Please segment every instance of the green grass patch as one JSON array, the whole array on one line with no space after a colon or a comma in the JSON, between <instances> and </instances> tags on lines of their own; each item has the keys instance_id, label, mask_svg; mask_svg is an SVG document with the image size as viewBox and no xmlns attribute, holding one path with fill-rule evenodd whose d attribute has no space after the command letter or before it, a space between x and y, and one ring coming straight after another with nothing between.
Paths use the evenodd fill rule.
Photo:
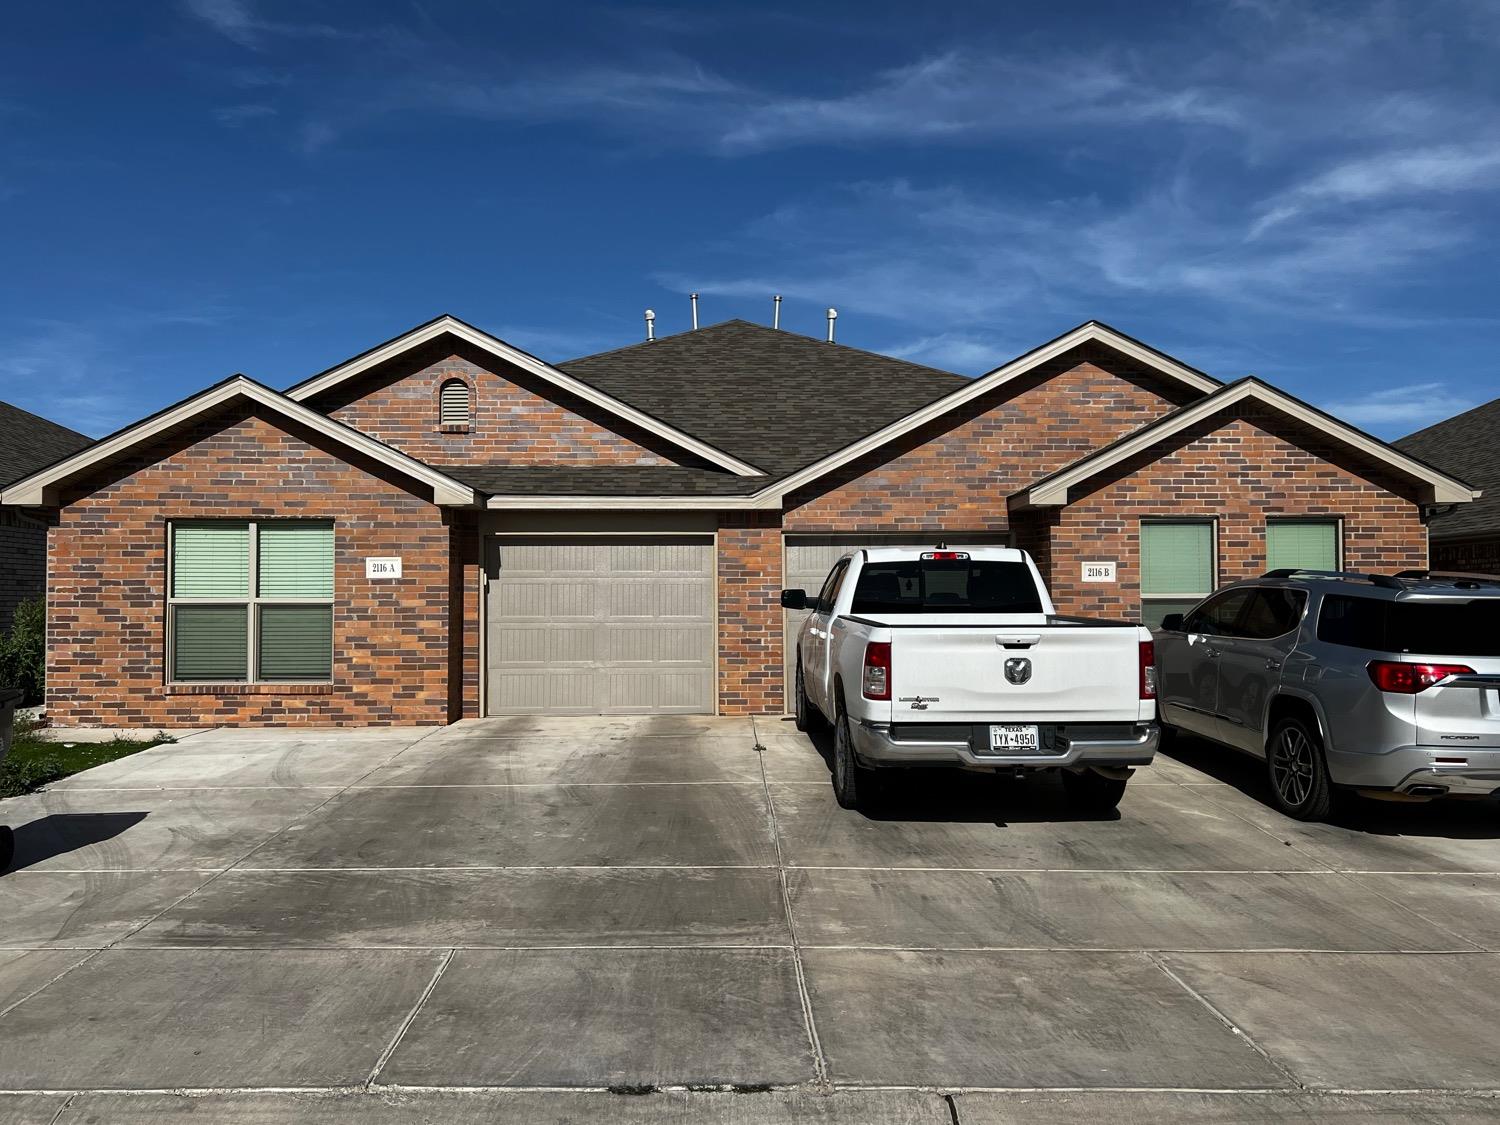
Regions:
<instances>
[{"instance_id":1,"label":"green grass patch","mask_svg":"<svg viewBox=\"0 0 1500 1125\"><path fill-rule=\"evenodd\" d=\"M141 739L117 738L106 742L84 743L44 737L41 730L18 721L9 754L0 766L0 798L17 796L32 792L50 783L84 770L175 740L164 733Z\"/></svg>"}]
</instances>

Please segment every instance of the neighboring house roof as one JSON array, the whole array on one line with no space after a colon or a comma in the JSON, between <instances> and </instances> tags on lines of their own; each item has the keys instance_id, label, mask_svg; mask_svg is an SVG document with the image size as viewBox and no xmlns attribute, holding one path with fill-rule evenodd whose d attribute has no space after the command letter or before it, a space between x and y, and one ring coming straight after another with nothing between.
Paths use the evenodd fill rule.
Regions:
<instances>
[{"instance_id":1,"label":"neighboring house roof","mask_svg":"<svg viewBox=\"0 0 1500 1125\"><path fill-rule=\"evenodd\" d=\"M1429 529L1434 540L1500 534L1500 399L1496 399L1395 441L1396 447L1459 476L1485 492L1479 500L1453 512L1433 519Z\"/></svg>"},{"instance_id":2,"label":"neighboring house roof","mask_svg":"<svg viewBox=\"0 0 1500 1125\"><path fill-rule=\"evenodd\" d=\"M741 476L759 475L761 471L755 464L738 458L640 408L567 373L550 364L452 316L445 314L287 389L285 396L299 402L315 397L386 362L447 335L460 339L644 430L666 440L693 455Z\"/></svg>"},{"instance_id":3,"label":"neighboring house roof","mask_svg":"<svg viewBox=\"0 0 1500 1125\"><path fill-rule=\"evenodd\" d=\"M878 431L935 400L972 384L971 379L949 372L741 320L732 320L667 337L560 363L561 370L764 469L770 476L781 477L830 455L856 438Z\"/></svg>"},{"instance_id":4,"label":"neighboring house roof","mask_svg":"<svg viewBox=\"0 0 1500 1125\"><path fill-rule=\"evenodd\" d=\"M1425 486L1428 503L1465 503L1481 495L1467 484L1408 454L1252 377L1222 387L1216 392L1168 414L1020 490L1009 498L1010 509L1064 506L1070 502L1070 489L1230 406L1249 400L1268 407L1319 431L1327 437Z\"/></svg>"},{"instance_id":5,"label":"neighboring house roof","mask_svg":"<svg viewBox=\"0 0 1500 1125\"><path fill-rule=\"evenodd\" d=\"M7 403L0 401L0 487L19 479L92 443L92 438Z\"/></svg>"},{"instance_id":6,"label":"neighboring house roof","mask_svg":"<svg viewBox=\"0 0 1500 1125\"><path fill-rule=\"evenodd\" d=\"M237 374L181 402L164 409L0 490L0 504L31 506L55 504L59 485L126 455L132 450L239 399L252 401L432 488L434 504L463 507L475 503L473 489L439 470L406 455L368 435L318 413L245 376Z\"/></svg>"}]
</instances>

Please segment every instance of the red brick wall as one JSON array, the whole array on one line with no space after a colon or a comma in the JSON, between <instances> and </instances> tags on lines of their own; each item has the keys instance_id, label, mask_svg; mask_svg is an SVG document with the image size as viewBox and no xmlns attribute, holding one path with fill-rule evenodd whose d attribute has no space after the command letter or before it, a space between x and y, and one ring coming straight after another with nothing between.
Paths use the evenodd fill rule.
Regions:
<instances>
[{"instance_id":1,"label":"red brick wall","mask_svg":"<svg viewBox=\"0 0 1500 1125\"><path fill-rule=\"evenodd\" d=\"M718 567L719 713L729 715L782 713L783 612L779 603L782 567L782 530L777 513L724 513L718 533Z\"/></svg>"},{"instance_id":2,"label":"red brick wall","mask_svg":"<svg viewBox=\"0 0 1500 1125\"><path fill-rule=\"evenodd\" d=\"M1007 494L1199 396L1179 389L1107 352L1082 348L904 437L900 442L854 462L789 499L785 525L790 532L873 532L941 529L1003 531L1008 528Z\"/></svg>"},{"instance_id":3,"label":"red brick wall","mask_svg":"<svg viewBox=\"0 0 1500 1125\"><path fill-rule=\"evenodd\" d=\"M499 373L484 365L480 356L453 352L451 347L427 349L358 378L308 403L342 422L363 431L420 460L436 465L516 464L527 465L671 465L671 447L580 400L570 402L557 389L518 369ZM441 428L438 423L439 388L451 378L460 378L471 387L471 422L466 432Z\"/></svg>"},{"instance_id":4,"label":"red brick wall","mask_svg":"<svg viewBox=\"0 0 1500 1125\"><path fill-rule=\"evenodd\" d=\"M1442 539L1434 537L1431 542L1431 566L1445 570L1495 575L1500 573L1500 538Z\"/></svg>"},{"instance_id":5,"label":"red brick wall","mask_svg":"<svg viewBox=\"0 0 1500 1125\"><path fill-rule=\"evenodd\" d=\"M1269 516L1325 516L1343 519L1343 562L1348 569L1390 572L1426 566L1428 540L1411 485L1392 480L1375 467L1361 464L1314 433L1273 413L1231 408L1160 444L1092 483L1093 490L1060 511L1027 514L1019 523L1023 545L1050 532L1050 588L1059 613L1136 617L1139 613L1139 523L1144 517L1217 518L1219 584L1257 575L1266 570L1265 523ZM1080 578L1083 561L1116 561L1117 583L1083 583Z\"/></svg>"},{"instance_id":6,"label":"red brick wall","mask_svg":"<svg viewBox=\"0 0 1500 1125\"><path fill-rule=\"evenodd\" d=\"M316 435L286 432L278 423L242 411L211 419L120 466L63 505L49 542L49 642L47 702L53 721L63 725L152 726L327 723L442 723L450 715L449 660L450 531L442 510L408 492L388 469L348 464ZM167 522L175 518L332 518L336 528L333 685L294 689L285 686L169 688L165 682L165 601ZM402 556L403 579L369 583L363 574L365 556Z\"/></svg>"}]
</instances>

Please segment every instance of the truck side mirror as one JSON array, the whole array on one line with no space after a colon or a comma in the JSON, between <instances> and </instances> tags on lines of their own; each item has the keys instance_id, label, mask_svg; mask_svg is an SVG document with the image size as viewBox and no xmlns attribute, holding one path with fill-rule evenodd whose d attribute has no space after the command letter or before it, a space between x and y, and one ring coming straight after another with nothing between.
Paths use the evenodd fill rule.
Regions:
<instances>
[{"instance_id":1,"label":"truck side mirror","mask_svg":"<svg viewBox=\"0 0 1500 1125\"><path fill-rule=\"evenodd\" d=\"M1183 632L1184 615L1180 613L1167 614L1163 619L1160 627L1163 631L1178 632Z\"/></svg>"},{"instance_id":2,"label":"truck side mirror","mask_svg":"<svg viewBox=\"0 0 1500 1125\"><path fill-rule=\"evenodd\" d=\"M806 591L802 589L782 589L780 596L780 603L783 608L795 610L804 610L809 608Z\"/></svg>"}]
</instances>

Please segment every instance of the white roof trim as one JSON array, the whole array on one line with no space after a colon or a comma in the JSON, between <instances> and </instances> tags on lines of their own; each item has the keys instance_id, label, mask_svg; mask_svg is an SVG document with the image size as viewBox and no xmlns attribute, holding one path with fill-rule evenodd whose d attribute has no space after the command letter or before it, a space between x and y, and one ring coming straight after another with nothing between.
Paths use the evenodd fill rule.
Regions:
<instances>
[{"instance_id":1,"label":"white roof trim","mask_svg":"<svg viewBox=\"0 0 1500 1125\"><path fill-rule=\"evenodd\" d=\"M687 451L739 476L764 476L761 470L726 453L631 406L497 338L450 316L443 316L394 340L294 387L286 392L287 397L300 402L317 395L390 359L424 344L446 333L453 335L504 360Z\"/></svg>"},{"instance_id":2,"label":"white roof trim","mask_svg":"<svg viewBox=\"0 0 1500 1125\"><path fill-rule=\"evenodd\" d=\"M1019 507L1059 507L1069 503L1069 489L1230 405L1249 399L1257 400L1427 485L1429 491L1428 502L1444 504L1469 502L1481 495L1460 482L1409 457L1398 450L1259 381L1246 381L1232 384L1160 422L1145 427L1126 439L1096 455L1091 455L1065 471L1012 498Z\"/></svg>"},{"instance_id":3,"label":"white roof trim","mask_svg":"<svg viewBox=\"0 0 1500 1125\"><path fill-rule=\"evenodd\" d=\"M956 390L833 454L777 482L773 487L778 495L785 495L829 472L1025 374L1080 345L1093 342L1102 343L1171 379L1203 393L1212 393L1221 387L1220 383L1092 320Z\"/></svg>"},{"instance_id":4,"label":"white roof trim","mask_svg":"<svg viewBox=\"0 0 1500 1125\"><path fill-rule=\"evenodd\" d=\"M767 510L780 508L780 494L763 491L750 496L639 496L539 495L499 495L490 497L485 506L490 509L521 510L612 510L681 509L696 510Z\"/></svg>"},{"instance_id":5,"label":"white roof trim","mask_svg":"<svg viewBox=\"0 0 1500 1125\"><path fill-rule=\"evenodd\" d=\"M58 463L21 480L0 491L0 504L42 507L56 502L57 486L74 475L119 456L130 449L240 396L265 406L303 425L433 488L433 502L443 506L470 506L476 501L473 489L421 462L415 460L354 429L347 427L246 377L239 375L103 440Z\"/></svg>"}]
</instances>

